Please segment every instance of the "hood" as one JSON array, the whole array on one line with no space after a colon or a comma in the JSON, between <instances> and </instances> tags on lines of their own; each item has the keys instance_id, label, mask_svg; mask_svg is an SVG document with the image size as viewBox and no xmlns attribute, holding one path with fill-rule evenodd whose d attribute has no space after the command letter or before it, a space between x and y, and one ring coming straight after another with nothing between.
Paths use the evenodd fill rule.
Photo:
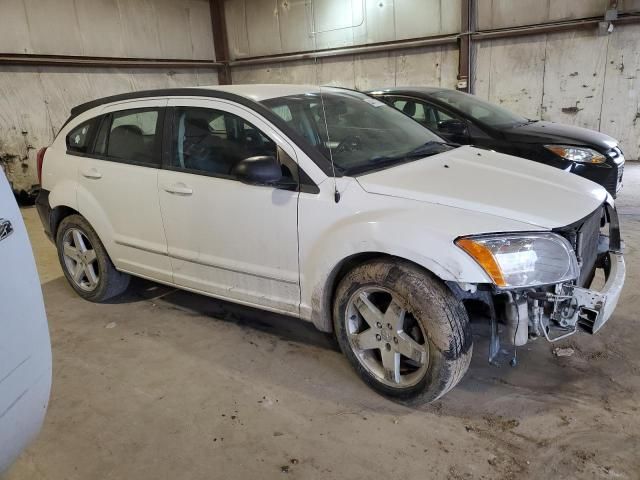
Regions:
<instances>
[{"instance_id":1,"label":"hood","mask_svg":"<svg viewBox=\"0 0 640 480\"><path fill-rule=\"evenodd\" d=\"M503 131L507 137L511 140L529 143L548 143L576 145L595 147L603 152L605 152L618 145L618 141L608 135L595 131L575 126L543 121L538 121L528 124L519 126Z\"/></svg>"},{"instance_id":2,"label":"hood","mask_svg":"<svg viewBox=\"0 0 640 480\"><path fill-rule=\"evenodd\" d=\"M366 192L443 205L510 219L546 229L562 227L578 221L591 213L606 200L607 193L601 186L576 175L535 162L499 153L465 146L447 152L383 170L358 176L357 180Z\"/></svg>"}]
</instances>

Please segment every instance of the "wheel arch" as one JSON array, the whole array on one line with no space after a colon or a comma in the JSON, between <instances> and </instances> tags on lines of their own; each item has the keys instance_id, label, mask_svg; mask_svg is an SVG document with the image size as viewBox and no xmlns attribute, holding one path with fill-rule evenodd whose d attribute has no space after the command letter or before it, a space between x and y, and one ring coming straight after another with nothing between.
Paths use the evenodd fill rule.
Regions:
<instances>
[{"instance_id":1,"label":"wheel arch","mask_svg":"<svg viewBox=\"0 0 640 480\"><path fill-rule=\"evenodd\" d=\"M67 217L76 214L81 215L78 211L71 207L64 205L55 206L51 211L49 220L50 224L51 232L54 243L56 238L58 229L62 220Z\"/></svg>"},{"instance_id":2,"label":"wheel arch","mask_svg":"<svg viewBox=\"0 0 640 480\"><path fill-rule=\"evenodd\" d=\"M342 259L332 268L326 278L322 287L317 289L313 294L312 302L311 321L319 330L329 333L333 332L333 304L337 287L344 276L355 267L369 261L374 260L392 259L396 261L410 264L422 270L426 273L442 281L444 285L448 285L441 276L425 266L413 260L389 253L374 251L366 251L353 254Z\"/></svg>"}]
</instances>

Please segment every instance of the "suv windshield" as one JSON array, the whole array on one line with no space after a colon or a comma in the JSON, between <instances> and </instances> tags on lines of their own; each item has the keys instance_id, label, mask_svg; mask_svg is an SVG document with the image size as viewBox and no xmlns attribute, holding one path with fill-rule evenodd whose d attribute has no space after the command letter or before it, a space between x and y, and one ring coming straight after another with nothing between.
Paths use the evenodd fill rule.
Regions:
<instances>
[{"instance_id":1,"label":"suv windshield","mask_svg":"<svg viewBox=\"0 0 640 480\"><path fill-rule=\"evenodd\" d=\"M469 94L452 90L443 90L430 94L433 98L448 104L454 108L465 113L479 122L491 127L498 128L504 128L531 123L528 119Z\"/></svg>"},{"instance_id":2,"label":"suv windshield","mask_svg":"<svg viewBox=\"0 0 640 480\"><path fill-rule=\"evenodd\" d=\"M384 103L360 93L351 91L338 91L331 88L328 92L323 89L321 98L320 90L300 95L294 95L269 99L262 102L282 119L311 145L329 160L333 159L336 169L345 174L357 174L386 167L436 154L453 148L432 132L400 112Z\"/></svg>"}]
</instances>

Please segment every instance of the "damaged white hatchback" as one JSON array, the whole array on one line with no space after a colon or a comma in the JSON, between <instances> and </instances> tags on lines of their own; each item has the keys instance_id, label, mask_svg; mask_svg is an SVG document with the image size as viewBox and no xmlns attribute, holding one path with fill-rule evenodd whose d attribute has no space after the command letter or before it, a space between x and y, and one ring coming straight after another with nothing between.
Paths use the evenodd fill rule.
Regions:
<instances>
[{"instance_id":1,"label":"damaged white hatchback","mask_svg":"<svg viewBox=\"0 0 640 480\"><path fill-rule=\"evenodd\" d=\"M520 345L539 335L551 341L582 330L595 334L610 317L618 301L625 274L617 215L611 198L601 186L574 175L526 160L476 148L451 145L395 109L365 95L347 89L283 85L238 86L147 91L105 98L77 106L51 146L39 153L42 190L36 202L46 231L56 244L65 276L78 294L91 301L103 301L124 291L132 274L191 291L297 317L314 323L321 330L334 333L344 353L360 377L377 391L398 399L432 401L452 389L466 373L472 353L472 336L465 302L470 299L484 301L492 315L492 355L497 354L501 330L504 344ZM603 270L606 281L600 291L589 290L597 268Z\"/></svg>"}]
</instances>

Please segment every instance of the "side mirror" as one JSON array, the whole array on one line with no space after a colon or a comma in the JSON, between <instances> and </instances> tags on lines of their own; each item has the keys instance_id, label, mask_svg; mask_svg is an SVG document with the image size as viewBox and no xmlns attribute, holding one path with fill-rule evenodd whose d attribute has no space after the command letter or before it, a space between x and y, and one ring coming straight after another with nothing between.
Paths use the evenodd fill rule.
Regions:
<instances>
[{"instance_id":1,"label":"side mirror","mask_svg":"<svg viewBox=\"0 0 640 480\"><path fill-rule=\"evenodd\" d=\"M455 119L451 119L438 122L438 130L445 133L456 135L466 135L467 131L467 126L464 122Z\"/></svg>"},{"instance_id":2,"label":"side mirror","mask_svg":"<svg viewBox=\"0 0 640 480\"><path fill-rule=\"evenodd\" d=\"M285 189L296 189L298 185L292 178L283 177L282 172L282 168L274 156L253 156L240 161L232 169L231 174L238 178L241 182L252 185L270 186Z\"/></svg>"}]
</instances>

